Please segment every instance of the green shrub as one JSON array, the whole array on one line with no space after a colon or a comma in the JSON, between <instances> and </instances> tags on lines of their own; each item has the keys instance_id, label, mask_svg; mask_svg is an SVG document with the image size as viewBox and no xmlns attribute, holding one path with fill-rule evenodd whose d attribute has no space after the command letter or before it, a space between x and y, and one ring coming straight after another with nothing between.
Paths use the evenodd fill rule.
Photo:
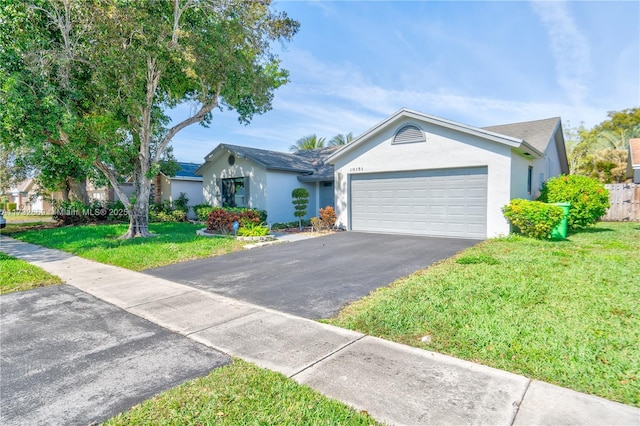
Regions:
<instances>
[{"instance_id":1,"label":"green shrub","mask_svg":"<svg viewBox=\"0 0 640 426\"><path fill-rule=\"evenodd\" d=\"M294 228L298 228L299 226L299 222L297 221L293 221L291 222L278 222L271 224L271 229L274 230L285 229ZM305 227L312 226L311 220L303 219L301 222L302 226Z\"/></svg>"},{"instance_id":2,"label":"green shrub","mask_svg":"<svg viewBox=\"0 0 640 426\"><path fill-rule=\"evenodd\" d=\"M580 229L596 223L606 212L609 207L609 192L598 180L584 176L574 175L564 175L548 180L543 186L539 201L550 203L563 202L569 202L571 205L568 220L568 227L571 229Z\"/></svg>"},{"instance_id":3,"label":"green shrub","mask_svg":"<svg viewBox=\"0 0 640 426\"><path fill-rule=\"evenodd\" d=\"M262 223L257 224L249 222L238 229L237 235L240 236L251 236L249 237L266 236L269 232L269 228Z\"/></svg>"},{"instance_id":4,"label":"green shrub","mask_svg":"<svg viewBox=\"0 0 640 426\"><path fill-rule=\"evenodd\" d=\"M17 210L17 203L11 202L7 202L4 207L6 211L13 212Z\"/></svg>"},{"instance_id":5,"label":"green shrub","mask_svg":"<svg viewBox=\"0 0 640 426\"><path fill-rule=\"evenodd\" d=\"M171 216L174 222L186 222L187 220L187 213L184 211L179 209L175 209L177 210L172 211Z\"/></svg>"},{"instance_id":6,"label":"green shrub","mask_svg":"<svg viewBox=\"0 0 640 426\"><path fill-rule=\"evenodd\" d=\"M206 222L207 218L208 218L211 211L213 211L215 207L212 206L208 204L201 204L193 206L194 213L196 214L198 221L202 222Z\"/></svg>"},{"instance_id":7,"label":"green shrub","mask_svg":"<svg viewBox=\"0 0 640 426\"><path fill-rule=\"evenodd\" d=\"M538 201L533 201L522 199L514 199L507 205L503 207L503 214L516 229L516 231L526 236L541 239L550 238L551 231L559 224L563 217L564 212L561 207L543 203Z\"/></svg>"},{"instance_id":8,"label":"green shrub","mask_svg":"<svg viewBox=\"0 0 640 426\"><path fill-rule=\"evenodd\" d=\"M174 210L182 211L186 214L189 210L189 200L186 193L182 192L180 192L179 196L173 203Z\"/></svg>"}]
</instances>

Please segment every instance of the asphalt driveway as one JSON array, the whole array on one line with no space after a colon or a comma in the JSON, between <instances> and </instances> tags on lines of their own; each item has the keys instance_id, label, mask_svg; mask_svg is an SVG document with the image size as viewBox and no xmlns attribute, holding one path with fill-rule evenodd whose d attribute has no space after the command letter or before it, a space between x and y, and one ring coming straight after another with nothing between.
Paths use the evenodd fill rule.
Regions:
<instances>
[{"instance_id":1,"label":"asphalt driveway","mask_svg":"<svg viewBox=\"0 0 640 426\"><path fill-rule=\"evenodd\" d=\"M344 305L364 297L374 289L385 286L400 278L448 257L463 249L477 244L478 240L459 239L349 232L343 232L290 243L278 244L205 259L191 261L143 271L152 275L292 314L312 319L328 318L337 314Z\"/></svg>"},{"instance_id":2,"label":"asphalt driveway","mask_svg":"<svg viewBox=\"0 0 640 426\"><path fill-rule=\"evenodd\" d=\"M175 386L189 379L205 375L215 368L231 362L230 357L165 329L69 286L61 285L0 296L0 343L1 347L0 380L0 425L92 424L103 421L164 390Z\"/></svg>"}]
</instances>

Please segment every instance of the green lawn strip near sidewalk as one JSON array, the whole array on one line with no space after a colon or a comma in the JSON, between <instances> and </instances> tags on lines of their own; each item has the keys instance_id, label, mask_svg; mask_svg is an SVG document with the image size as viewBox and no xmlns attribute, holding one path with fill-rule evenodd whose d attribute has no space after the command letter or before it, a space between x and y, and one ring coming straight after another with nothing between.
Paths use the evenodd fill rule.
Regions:
<instances>
[{"instance_id":1,"label":"green lawn strip near sidewalk","mask_svg":"<svg viewBox=\"0 0 640 426\"><path fill-rule=\"evenodd\" d=\"M318 392L304 385L300 385L280 374L259 368L236 358L233 363L213 371L207 376L192 380L162 393L105 422L104 425L158 424L210 424L223 425L262 424L295 425L302 424L325 425L365 425L378 424L365 413L358 412L344 404L324 397Z\"/></svg>"},{"instance_id":2,"label":"green lawn strip near sidewalk","mask_svg":"<svg viewBox=\"0 0 640 426\"><path fill-rule=\"evenodd\" d=\"M4 253L0 252L0 294L4 294L14 292L28 290L49 285L60 284L63 282L57 277L49 274L41 269L26 262L9 256Z\"/></svg>"},{"instance_id":3,"label":"green lawn strip near sidewalk","mask_svg":"<svg viewBox=\"0 0 640 426\"><path fill-rule=\"evenodd\" d=\"M584 232L570 235L568 241L556 242L534 240L516 236L486 241L459 254L456 259L449 259L378 290L345 308L339 315L327 322L364 333L473 361L634 406L640 405L640 223L602 223ZM431 343L422 343L421 337L431 335Z\"/></svg>"},{"instance_id":4,"label":"green lawn strip near sidewalk","mask_svg":"<svg viewBox=\"0 0 640 426\"><path fill-rule=\"evenodd\" d=\"M125 240L117 238L126 232L128 224L70 226L13 233L11 237L27 242L72 253L81 257L137 271L193 259L208 257L240 250L244 244L233 239L197 236L196 232L202 225L187 223L158 223L150 225L150 230L158 235L148 238L138 238Z\"/></svg>"}]
</instances>

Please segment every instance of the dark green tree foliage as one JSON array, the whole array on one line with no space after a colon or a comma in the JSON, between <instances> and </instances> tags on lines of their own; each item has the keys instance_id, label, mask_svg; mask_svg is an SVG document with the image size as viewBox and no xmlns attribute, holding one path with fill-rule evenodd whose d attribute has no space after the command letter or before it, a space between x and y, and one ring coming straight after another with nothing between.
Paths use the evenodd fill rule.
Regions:
<instances>
[{"instance_id":1,"label":"dark green tree foliage","mask_svg":"<svg viewBox=\"0 0 640 426\"><path fill-rule=\"evenodd\" d=\"M581 229L596 223L606 212L610 205L609 198L609 192L602 183L593 178L577 175L563 175L548 180L543 186L539 200L546 203L550 203L569 202L571 205L568 220L568 225L570 229Z\"/></svg>"},{"instance_id":2,"label":"dark green tree foliage","mask_svg":"<svg viewBox=\"0 0 640 426\"><path fill-rule=\"evenodd\" d=\"M215 108L235 110L241 122L248 123L255 114L262 114L270 109L274 90L286 82L288 76L271 50L272 41L289 41L298 29L298 23L271 9L269 2L194 0L153 1L100 0L96 1L32 0L1 5L0 20L4 28L0 37L0 139L7 149L21 145L30 146L36 158L45 158L39 151L59 147L85 167L98 169L111 184L129 213L130 225L126 237L147 236L151 178L156 173L173 137L187 126L197 123L208 126ZM179 122L172 123L164 111L184 103L194 105L194 114ZM134 184L135 200L129 200L120 185L125 176Z\"/></svg>"},{"instance_id":3,"label":"dark green tree foliage","mask_svg":"<svg viewBox=\"0 0 640 426\"><path fill-rule=\"evenodd\" d=\"M309 200L309 193L307 189L303 188L297 188L292 191L292 202L294 206L294 216L298 218L299 224L300 229L302 229L302 218L307 215L307 208Z\"/></svg>"}]
</instances>

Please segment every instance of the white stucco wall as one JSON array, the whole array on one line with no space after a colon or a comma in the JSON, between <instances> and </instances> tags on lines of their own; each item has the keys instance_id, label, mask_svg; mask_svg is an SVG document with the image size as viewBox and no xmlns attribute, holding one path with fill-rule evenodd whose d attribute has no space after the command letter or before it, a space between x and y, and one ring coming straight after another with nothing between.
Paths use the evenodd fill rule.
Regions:
<instances>
[{"instance_id":1,"label":"white stucco wall","mask_svg":"<svg viewBox=\"0 0 640 426\"><path fill-rule=\"evenodd\" d=\"M358 173L368 173L487 166L488 171L487 182L488 187L487 200L487 237L493 237L509 234L509 225L500 208L508 203L511 196L510 188L511 176L511 147L468 134L423 122L418 122L412 119L405 118L373 135L366 141L335 161L336 211L339 225L347 226L349 222L348 186L349 176ZM416 125L425 131L427 142L392 145L393 134L401 127L410 123Z\"/></svg>"},{"instance_id":2,"label":"white stucco wall","mask_svg":"<svg viewBox=\"0 0 640 426\"><path fill-rule=\"evenodd\" d=\"M246 202L248 207L254 208L262 210L267 210L267 172L265 168L250 160L237 157L234 166L229 166L228 161L228 155L223 155L215 161L206 163L203 167L202 173L203 177L203 186L202 190L204 202L214 206L221 206L221 200L220 187L218 183L219 179L242 177L250 177L249 198Z\"/></svg>"},{"instance_id":3,"label":"white stucco wall","mask_svg":"<svg viewBox=\"0 0 640 426\"><path fill-rule=\"evenodd\" d=\"M531 200L537 197L536 192L539 194L538 185L538 170L540 166L535 167L535 162L533 160L526 158L520 153L515 150L512 150L511 173L511 191L510 189L511 199L527 199ZM528 170L529 166L534 166L532 177L532 193L528 194Z\"/></svg>"},{"instance_id":4,"label":"white stucco wall","mask_svg":"<svg viewBox=\"0 0 640 426\"><path fill-rule=\"evenodd\" d=\"M291 222L297 220L294 214L294 208L291 194L294 188L302 187L308 190L310 194L306 220L317 214L316 201L316 183L303 183L297 180L298 173L293 173L269 170L267 176L267 223L286 222Z\"/></svg>"},{"instance_id":5,"label":"white stucco wall","mask_svg":"<svg viewBox=\"0 0 640 426\"><path fill-rule=\"evenodd\" d=\"M546 150L541 158L535 159L529 159L521 155L515 150L513 150L513 155L511 185L511 190L512 198L521 198L535 200L540 196L540 192L544 183L550 178L560 175L562 172L558 150L554 140L552 140L548 145ZM527 171L529 165L533 166L532 193L527 194Z\"/></svg>"},{"instance_id":6,"label":"white stucco wall","mask_svg":"<svg viewBox=\"0 0 640 426\"><path fill-rule=\"evenodd\" d=\"M170 202L173 202L179 198L181 193L185 193L189 201L189 206L201 204L204 202L203 191L203 184L201 181L172 179L171 184L171 197ZM196 217L191 207L188 214L189 219L193 219Z\"/></svg>"}]
</instances>

